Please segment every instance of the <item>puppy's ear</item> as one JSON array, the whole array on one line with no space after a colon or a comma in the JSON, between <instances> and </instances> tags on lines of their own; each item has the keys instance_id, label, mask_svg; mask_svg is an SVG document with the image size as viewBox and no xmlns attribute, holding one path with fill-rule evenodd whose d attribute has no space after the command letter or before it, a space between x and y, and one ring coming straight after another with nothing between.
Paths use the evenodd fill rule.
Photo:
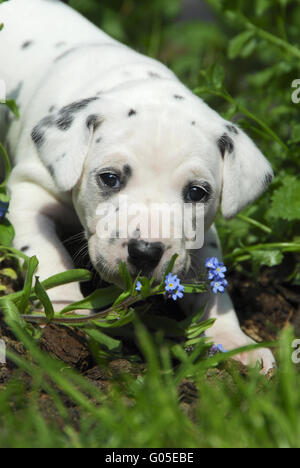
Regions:
<instances>
[{"instance_id":1,"label":"puppy's ear","mask_svg":"<svg viewBox=\"0 0 300 468\"><path fill-rule=\"evenodd\" d=\"M47 116L37 123L31 134L32 139L38 152L40 158L52 176L57 187L61 191L67 191L72 189L78 181L82 173L84 162L88 152L92 134L95 128L101 121L101 117L95 113L95 105L91 103L98 98L90 98L72 103L62 108L56 114Z\"/></svg>"},{"instance_id":2,"label":"puppy's ear","mask_svg":"<svg viewBox=\"0 0 300 468\"><path fill-rule=\"evenodd\" d=\"M223 178L222 199L221 205L223 216L228 219L233 217L240 211L264 192L273 178L273 172L269 163L251 139L240 129L228 122L225 122L224 131L220 136L217 142L221 155L224 160Z\"/></svg>"}]
</instances>

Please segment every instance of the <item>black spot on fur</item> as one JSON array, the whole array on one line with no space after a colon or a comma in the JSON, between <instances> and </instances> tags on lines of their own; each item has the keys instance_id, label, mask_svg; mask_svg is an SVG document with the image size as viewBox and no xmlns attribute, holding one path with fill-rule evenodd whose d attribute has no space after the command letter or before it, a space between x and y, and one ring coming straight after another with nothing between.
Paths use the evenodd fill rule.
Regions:
<instances>
[{"instance_id":1,"label":"black spot on fur","mask_svg":"<svg viewBox=\"0 0 300 468\"><path fill-rule=\"evenodd\" d=\"M150 77L155 78L161 78L161 77L158 73L151 71L149 71L148 74Z\"/></svg>"},{"instance_id":2,"label":"black spot on fur","mask_svg":"<svg viewBox=\"0 0 300 468\"><path fill-rule=\"evenodd\" d=\"M74 116L70 114L65 114L67 115L62 115L56 120L56 124L59 130L65 131L68 130L71 126L73 122L74 118Z\"/></svg>"},{"instance_id":3,"label":"black spot on fur","mask_svg":"<svg viewBox=\"0 0 300 468\"><path fill-rule=\"evenodd\" d=\"M49 109L49 113L53 112L55 108L56 107L52 105Z\"/></svg>"},{"instance_id":4,"label":"black spot on fur","mask_svg":"<svg viewBox=\"0 0 300 468\"><path fill-rule=\"evenodd\" d=\"M174 97L175 99L180 100L184 100L184 97L180 95L175 94Z\"/></svg>"},{"instance_id":5,"label":"black spot on fur","mask_svg":"<svg viewBox=\"0 0 300 468\"><path fill-rule=\"evenodd\" d=\"M235 135L239 134L238 129L233 125L228 125L230 124L226 125L226 129L227 128L229 132L234 133Z\"/></svg>"},{"instance_id":6,"label":"black spot on fur","mask_svg":"<svg viewBox=\"0 0 300 468\"><path fill-rule=\"evenodd\" d=\"M45 133L42 128L38 125L37 126L36 125L31 133L31 137L36 146L39 147L44 143L45 137Z\"/></svg>"},{"instance_id":7,"label":"black spot on fur","mask_svg":"<svg viewBox=\"0 0 300 468\"><path fill-rule=\"evenodd\" d=\"M55 172L54 168L52 164L50 164L46 166L51 176L54 177Z\"/></svg>"},{"instance_id":8,"label":"black spot on fur","mask_svg":"<svg viewBox=\"0 0 300 468\"><path fill-rule=\"evenodd\" d=\"M217 142L219 148L223 158L225 153L227 151L229 152L227 153L232 153L234 149L234 144L232 138L225 133L219 138L219 139Z\"/></svg>"},{"instance_id":9,"label":"black spot on fur","mask_svg":"<svg viewBox=\"0 0 300 468\"><path fill-rule=\"evenodd\" d=\"M195 123L197 122L193 121L192 120L191 125L195 126L197 124Z\"/></svg>"},{"instance_id":10,"label":"black spot on fur","mask_svg":"<svg viewBox=\"0 0 300 468\"><path fill-rule=\"evenodd\" d=\"M53 116L47 116L40 121L40 125L42 125L44 127L48 128L52 126L53 126L54 122Z\"/></svg>"},{"instance_id":11,"label":"black spot on fur","mask_svg":"<svg viewBox=\"0 0 300 468\"><path fill-rule=\"evenodd\" d=\"M97 114L92 114L87 118L86 123L87 127L89 128L91 127L96 128L100 121L100 116Z\"/></svg>"},{"instance_id":12,"label":"black spot on fur","mask_svg":"<svg viewBox=\"0 0 300 468\"><path fill-rule=\"evenodd\" d=\"M33 41L29 40L27 41L26 41L22 44L21 48L24 49L25 49L32 45L33 43Z\"/></svg>"},{"instance_id":13,"label":"black spot on fur","mask_svg":"<svg viewBox=\"0 0 300 468\"><path fill-rule=\"evenodd\" d=\"M128 178L132 175L132 171L131 167L127 164L123 166L123 172L125 177Z\"/></svg>"},{"instance_id":14,"label":"black spot on fur","mask_svg":"<svg viewBox=\"0 0 300 468\"><path fill-rule=\"evenodd\" d=\"M74 102L68 105L63 107L59 112L56 122L57 127L61 130L64 131L68 130L71 126L74 120L74 114L75 114L87 107L90 103L91 102L98 99L97 97L93 97L89 98Z\"/></svg>"},{"instance_id":15,"label":"black spot on fur","mask_svg":"<svg viewBox=\"0 0 300 468\"><path fill-rule=\"evenodd\" d=\"M134 110L132 109L128 112L128 116L130 117L137 114L138 113Z\"/></svg>"},{"instance_id":16,"label":"black spot on fur","mask_svg":"<svg viewBox=\"0 0 300 468\"><path fill-rule=\"evenodd\" d=\"M48 116L44 118L33 128L33 129L31 133L31 137L36 146L39 147L44 143L45 139L45 130L50 127L54 124L54 120L52 116Z\"/></svg>"},{"instance_id":17,"label":"black spot on fur","mask_svg":"<svg viewBox=\"0 0 300 468\"><path fill-rule=\"evenodd\" d=\"M96 143L100 143L102 139L101 137L97 138L95 141Z\"/></svg>"},{"instance_id":18,"label":"black spot on fur","mask_svg":"<svg viewBox=\"0 0 300 468\"><path fill-rule=\"evenodd\" d=\"M20 248L22 249L19 249L23 252L27 251L29 248L29 247L30 246L26 245Z\"/></svg>"},{"instance_id":19,"label":"black spot on fur","mask_svg":"<svg viewBox=\"0 0 300 468\"><path fill-rule=\"evenodd\" d=\"M269 173L265 175L264 180L265 185L267 185L267 186L273 181L273 177L274 177L272 173Z\"/></svg>"},{"instance_id":20,"label":"black spot on fur","mask_svg":"<svg viewBox=\"0 0 300 468\"><path fill-rule=\"evenodd\" d=\"M54 63L55 62L59 61L67 56L78 49L78 47L71 47L73 48L69 49L58 56L54 59Z\"/></svg>"}]
</instances>

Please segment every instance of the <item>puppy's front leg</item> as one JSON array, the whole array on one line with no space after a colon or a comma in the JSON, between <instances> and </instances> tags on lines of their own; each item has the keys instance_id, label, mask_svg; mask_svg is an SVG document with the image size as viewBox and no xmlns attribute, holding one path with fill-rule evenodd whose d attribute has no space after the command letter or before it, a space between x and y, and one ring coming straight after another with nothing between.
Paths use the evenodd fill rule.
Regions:
<instances>
[{"instance_id":1,"label":"puppy's front leg","mask_svg":"<svg viewBox=\"0 0 300 468\"><path fill-rule=\"evenodd\" d=\"M12 196L9 208L9 219L15 229L15 233L14 246L25 253L30 256L36 255L39 261L37 275L39 275L41 281L52 275L74 268L72 260L57 235L56 230L55 223L63 217L66 223L70 222L72 215L70 208L63 208L60 202L53 197L47 190L35 183L20 181L14 183L14 178L12 173L10 185L11 195ZM48 292L51 300L56 311L75 301L81 300L82 296L78 283L72 283L61 286L52 289Z\"/></svg>"},{"instance_id":2,"label":"puppy's front leg","mask_svg":"<svg viewBox=\"0 0 300 468\"><path fill-rule=\"evenodd\" d=\"M225 350L229 351L233 349L255 343L252 339L247 336L241 329L239 323L232 301L227 293L222 294L209 292L206 297L205 318L215 318L216 320L213 326L206 331L206 336L211 337L213 342L217 344L222 344ZM271 351L265 348L261 348L253 351L241 353L235 356L234 358L246 365L254 365L258 361L262 363L262 371L266 373L275 366L275 360ZM221 260L222 254L216 229L212 227L207 234L204 247L201 249L199 259L201 265L205 265L205 260L214 256ZM203 303L203 298L196 294L196 301L199 300L192 306L199 309Z\"/></svg>"}]
</instances>

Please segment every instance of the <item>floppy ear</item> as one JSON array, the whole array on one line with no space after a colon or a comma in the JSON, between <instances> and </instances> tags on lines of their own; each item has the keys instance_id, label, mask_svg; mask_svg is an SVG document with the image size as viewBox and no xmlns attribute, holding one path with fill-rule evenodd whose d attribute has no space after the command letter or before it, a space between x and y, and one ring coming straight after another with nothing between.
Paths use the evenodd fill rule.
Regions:
<instances>
[{"instance_id":1,"label":"floppy ear","mask_svg":"<svg viewBox=\"0 0 300 468\"><path fill-rule=\"evenodd\" d=\"M240 129L228 122L224 125L224 131L218 140L218 145L224 161L222 197L221 207L224 218L231 218L259 196L263 192L266 190L273 177L273 172L269 163L251 139Z\"/></svg>"},{"instance_id":2,"label":"floppy ear","mask_svg":"<svg viewBox=\"0 0 300 468\"><path fill-rule=\"evenodd\" d=\"M95 113L91 102L98 98L91 98L78 101L64 107L54 115L50 115L42 119L34 128L31 134L32 139L38 152L40 158L52 176L57 187L61 191L67 191L72 189L78 181L82 172L85 159L87 155L92 134L94 129L101 122L101 117Z\"/></svg>"}]
</instances>

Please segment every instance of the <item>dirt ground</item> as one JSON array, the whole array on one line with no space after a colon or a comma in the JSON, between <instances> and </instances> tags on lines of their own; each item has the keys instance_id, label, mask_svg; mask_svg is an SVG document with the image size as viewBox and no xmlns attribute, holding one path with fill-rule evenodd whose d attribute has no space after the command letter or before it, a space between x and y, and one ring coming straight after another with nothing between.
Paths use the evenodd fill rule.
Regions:
<instances>
[{"instance_id":1,"label":"dirt ground","mask_svg":"<svg viewBox=\"0 0 300 468\"><path fill-rule=\"evenodd\" d=\"M300 331L300 292L285 282L289 267L289 258L280 267L272 268L264 268L261 272L257 281L236 272L229 276L229 291L237 309L242 328L250 337L259 342L275 340L280 330L289 324L294 326L296 333ZM130 373L135 376L141 375L145 370L145 366L142 362L134 364L127 359L113 359L105 366L97 365L90 351L86 337L82 331L55 325L49 325L44 328L39 347L54 357L62 360L69 366L76 369L103 391L108 391L112 381L116 379L123 373ZM193 409L197 400L197 390L192 381L184 380L180 385L178 390L182 408L193 417ZM22 355L26 354L26 351L10 332L0 318L0 338L6 342L7 347ZM9 361L6 365L0 364L0 390L4 388L9 378L16 372L21 372ZM43 414L50 419L58 417L48 395L41 393L40 404ZM78 418L78 412L73 403L67 402L72 412L72 419L76 422ZM211 371L217 373L222 377L226 371L220 369ZM15 289L13 285L9 285L7 278L8 291ZM25 381L29 378L21 373L22 377ZM28 391L30 391L30 384L28 383ZM125 342L125 356L127 345Z\"/></svg>"}]
</instances>

